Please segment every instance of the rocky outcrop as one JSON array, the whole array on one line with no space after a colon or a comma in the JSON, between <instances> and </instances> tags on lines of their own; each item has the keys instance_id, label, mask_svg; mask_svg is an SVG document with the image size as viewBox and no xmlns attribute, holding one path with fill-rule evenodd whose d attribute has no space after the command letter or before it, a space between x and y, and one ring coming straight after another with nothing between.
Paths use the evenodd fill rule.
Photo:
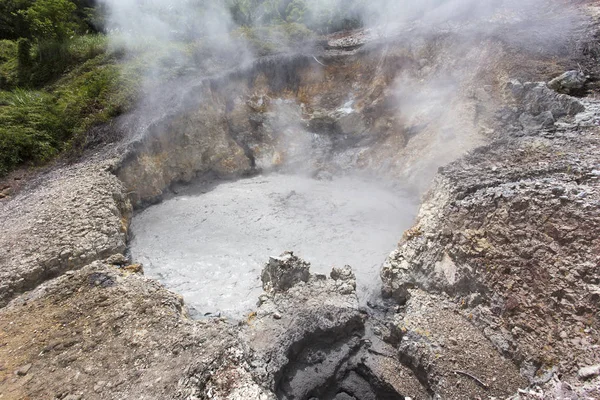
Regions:
<instances>
[{"instance_id":1,"label":"rocky outcrop","mask_svg":"<svg viewBox=\"0 0 600 400\"><path fill-rule=\"evenodd\" d=\"M566 117L573 117L585 110L584 105L576 98L556 92L543 82L530 82L522 83L518 81L510 81L506 87L509 94L516 102L515 108L510 114L502 116L504 125L512 118L518 119L518 126L516 134L530 133L534 134L542 130L551 130L559 119Z\"/></svg>"},{"instance_id":2,"label":"rocky outcrop","mask_svg":"<svg viewBox=\"0 0 600 400\"><path fill-rule=\"evenodd\" d=\"M126 250L127 232L132 211L124 186L109 170L112 161L91 160L87 162L41 175L36 181L30 183L31 189L7 201L0 209L0 298L0 306L4 306L13 297L67 271L79 268L95 260L101 259Z\"/></svg>"},{"instance_id":3,"label":"rocky outcrop","mask_svg":"<svg viewBox=\"0 0 600 400\"><path fill-rule=\"evenodd\" d=\"M238 342L242 346L230 348L223 356L227 361L207 370L204 363L193 364L188 370L187 377L181 380L177 398L254 399L302 399L313 398L336 399L402 399L406 396L427 399L428 394L411 371L394 359L392 348L379 339L377 344L369 340L367 315L359 309L356 294L352 288L355 284L353 273L349 267L332 271L332 278L321 275L309 275L308 279L295 279L292 285L287 272L295 267L304 272L309 264L287 252L280 257L271 259L265 266L263 273L272 276L264 285L265 292L261 297L257 311L250 314L245 324L238 332Z\"/></svg>"},{"instance_id":4,"label":"rocky outcrop","mask_svg":"<svg viewBox=\"0 0 600 400\"><path fill-rule=\"evenodd\" d=\"M483 38L477 46L465 45L463 36L448 32L435 40L436 45L429 45L429 33L411 32L411 40L406 42L397 37L386 43L379 41L355 50L314 55L282 55L260 59L234 70L199 79L170 83L121 123L132 133L116 172L125 185L135 208L159 200L174 183L192 181L197 175L212 174L222 177L232 177L277 169L300 170L306 173L341 172L351 169L402 179L422 190L437 167L454 160L466 151L484 143L492 131L492 119L504 105L506 94L496 78L512 70L512 48L490 37ZM533 102L539 108L520 110L521 124L531 128L548 127L563 115L564 101L571 101L542 84L539 88L515 83L510 90L524 103ZM575 100L566 114L573 115L579 106Z\"/></svg>"},{"instance_id":5,"label":"rocky outcrop","mask_svg":"<svg viewBox=\"0 0 600 400\"><path fill-rule=\"evenodd\" d=\"M332 270L330 279L323 275L310 275L306 281L303 275L291 283L288 272L292 269L305 273L308 264L287 252L280 258L270 260L263 271L263 277L267 272L272 278L264 283L265 294L259 299L261 303L255 314L251 315L242 336L246 340L253 374L256 380L269 388L279 399L338 398L374 399L378 398L401 399L406 395L421 397L426 393L410 371L397 362L389 361L380 355L370 352L371 342L366 334L367 316L359 308L355 290L356 282L350 266ZM398 382L398 370L404 378Z\"/></svg>"},{"instance_id":6,"label":"rocky outcrop","mask_svg":"<svg viewBox=\"0 0 600 400\"><path fill-rule=\"evenodd\" d=\"M527 387L527 382L510 358L503 356L477 327L473 325L470 319L460 313L460 308L446 294L436 295L417 289L410 289L411 299L406 305L389 314L386 324L379 328L382 338L394 347L399 360L413 371L430 393L443 399L471 399L479 397L488 397L505 398L523 387Z\"/></svg>"},{"instance_id":7,"label":"rocky outcrop","mask_svg":"<svg viewBox=\"0 0 600 400\"><path fill-rule=\"evenodd\" d=\"M265 291L270 292L284 292L301 282L308 282L310 275L310 264L300 259L291 252L283 254L280 258L271 257L269 261L265 266L261 275L262 284Z\"/></svg>"},{"instance_id":8,"label":"rocky outcrop","mask_svg":"<svg viewBox=\"0 0 600 400\"><path fill-rule=\"evenodd\" d=\"M570 70L548 82L548 87L560 93L569 94L574 94L584 88L586 82L589 78L582 71Z\"/></svg>"},{"instance_id":9,"label":"rocky outcrop","mask_svg":"<svg viewBox=\"0 0 600 400\"><path fill-rule=\"evenodd\" d=\"M210 380L212 372L231 362L230 355L236 344L234 328L222 320L192 321L186 318L182 298L168 291L158 283L132 271L127 265L112 265L108 262L98 261L42 285L0 310L0 385L3 397L12 399L35 398L79 399L125 398L174 398L175 394L184 387L184 381L202 377L204 386Z\"/></svg>"},{"instance_id":10,"label":"rocky outcrop","mask_svg":"<svg viewBox=\"0 0 600 400\"><path fill-rule=\"evenodd\" d=\"M409 302L412 288L452 295L463 308L462 315L470 319L502 353L514 359L531 382L549 381L553 371L559 371L567 381L576 382L578 367L598 363L594 349L600 341L598 319L598 248L597 233L600 228L600 176L598 170L600 132L592 119L571 119L535 136L495 142L442 169L423 205L416 226L406 233L397 250L392 253L383 268L384 293L402 303ZM596 104L585 101L590 110Z\"/></svg>"}]
</instances>

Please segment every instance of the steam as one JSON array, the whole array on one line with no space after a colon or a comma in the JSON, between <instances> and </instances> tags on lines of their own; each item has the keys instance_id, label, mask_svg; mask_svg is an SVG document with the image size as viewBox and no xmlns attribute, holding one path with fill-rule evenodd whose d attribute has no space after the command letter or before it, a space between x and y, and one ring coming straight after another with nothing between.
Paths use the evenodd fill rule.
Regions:
<instances>
[{"instance_id":1,"label":"steam","mask_svg":"<svg viewBox=\"0 0 600 400\"><path fill-rule=\"evenodd\" d=\"M299 22L323 33L345 26L335 23L336 19L354 21L384 37L391 37L409 31L427 32L458 31L475 40L483 34L494 34L505 41L532 48L558 47L573 24L574 18L560 0L142 0L98 0L108 6L107 27L117 46L124 47L129 54L150 50L154 56L144 60L150 76L160 75L161 63L181 66L179 74L209 70L203 62L216 55L220 62L230 68L259 56L248 35L248 28L256 28L265 23L267 15L275 22ZM289 44L280 30L253 29L256 41L267 42L272 52L298 52L298 43ZM248 16L247 21L251 26L241 31L232 14L234 10Z\"/></svg>"},{"instance_id":2,"label":"steam","mask_svg":"<svg viewBox=\"0 0 600 400\"><path fill-rule=\"evenodd\" d=\"M259 0L101 0L109 11L107 28L114 38L115 46L125 47L127 54L134 55L145 51L145 81L155 87L161 84L173 92L182 92L188 89L188 81L241 65L262 55L252 41L267 42L273 53L313 52L315 47L303 47L286 41L282 28L268 29L263 26L267 20L303 24L322 34L345 25L330 23L335 16L360 23L363 29L382 43L399 41L412 50L410 57L420 64L414 71L398 72L395 82L390 88L396 109L396 117L407 130L419 132L420 139L410 140L401 169L409 170L416 165L427 164L428 177L439 166L481 142L481 128L478 124L474 101L492 109L490 94L481 88L476 88L478 76L494 68L494 64L511 61L502 59L510 54L497 52L494 43L512 46L516 53L525 52L552 55L565 50L569 31L576 25L577 17L561 0ZM428 42L438 34L453 34L461 37L448 47L427 53ZM246 11L248 26L240 26L232 12L237 4L237 12ZM327 66L315 57L314 69L322 69ZM298 12L289 13L294 6Z\"/></svg>"}]
</instances>

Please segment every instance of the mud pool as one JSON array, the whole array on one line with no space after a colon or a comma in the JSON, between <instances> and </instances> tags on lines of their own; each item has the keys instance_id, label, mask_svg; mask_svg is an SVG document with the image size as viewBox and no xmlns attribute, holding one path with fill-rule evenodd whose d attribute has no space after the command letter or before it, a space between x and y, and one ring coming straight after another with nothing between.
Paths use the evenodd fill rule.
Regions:
<instances>
[{"instance_id":1,"label":"mud pool","mask_svg":"<svg viewBox=\"0 0 600 400\"><path fill-rule=\"evenodd\" d=\"M134 259L143 263L147 275L160 281L168 288L182 295L196 316L213 315L241 318L255 307L258 296L262 293L260 273L269 256L276 256L289 249L311 263L313 272L328 273L332 266L351 265L357 276L357 290L362 302L379 293L379 268L406 229L410 227L417 210L417 201L401 190L362 178L344 177L321 180L295 175L270 174L246 179L208 184L204 183L185 187L175 196L141 212L133 220L130 250Z\"/></svg>"}]
</instances>

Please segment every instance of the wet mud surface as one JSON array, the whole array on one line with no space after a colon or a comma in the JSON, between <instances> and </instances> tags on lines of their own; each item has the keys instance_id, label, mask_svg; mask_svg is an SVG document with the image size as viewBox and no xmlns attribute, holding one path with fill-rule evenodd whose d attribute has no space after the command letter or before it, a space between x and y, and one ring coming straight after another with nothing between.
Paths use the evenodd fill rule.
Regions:
<instances>
[{"instance_id":1,"label":"wet mud surface","mask_svg":"<svg viewBox=\"0 0 600 400\"><path fill-rule=\"evenodd\" d=\"M349 263L356 272L359 296L363 302L370 296L379 292L378 271L382 263L401 235L412 223L417 210L417 200L409 198L407 193L364 178L345 177L322 180L296 175L272 174L233 181L225 181L210 188L205 185L188 186L175 197L147 209L134 218L132 225L133 238L129 247L133 258L143 263L146 273L182 295L199 316L207 314L239 318L253 309L262 290L259 277L266 258L291 250L312 263L313 272L328 273L333 266L340 267Z\"/></svg>"}]
</instances>

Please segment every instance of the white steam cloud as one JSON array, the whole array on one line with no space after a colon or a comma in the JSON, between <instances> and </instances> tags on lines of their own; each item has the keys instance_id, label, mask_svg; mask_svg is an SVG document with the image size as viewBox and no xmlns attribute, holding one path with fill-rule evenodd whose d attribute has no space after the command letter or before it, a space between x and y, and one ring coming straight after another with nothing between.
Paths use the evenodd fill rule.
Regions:
<instances>
[{"instance_id":1,"label":"white steam cloud","mask_svg":"<svg viewBox=\"0 0 600 400\"><path fill-rule=\"evenodd\" d=\"M424 60L417 72L399 73L390 90L394 91L398 117L408 130L429 131L428 144L419 145L418 139L412 142L413 164L427 164L428 171L452 159L476 142L465 143L460 135L479 129L463 118L467 114L476 114L465 101L472 94L466 89L500 57L483 42L490 38L518 49L513 54L528 51L546 54L563 50L571 29L575 26L576 15L560 0L223 0L101 0L109 11L107 29L114 34L115 41L133 53L141 46L160 49L166 43L167 52L156 51L156 56L149 59L146 66L148 78L165 77L158 71L165 62L186 66L180 69L191 76L201 76L204 71L219 72L215 65L231 68L259 56L249 38L239 32L270 23L299 22L322 34L345 27L344 23L335 23L335 18L346 19L356 25L359 21L368 33L384 42L398 40L405 44L414 42L416 48L427 47L428 35L451 33L462 37L449 47L435 52L434 59ZM276 47L270 51L289 53L309 48L292 47L283 40L275 39L270 44ZM273 33L267 29L256 34L260 40ZM485 101L486 92L480 95L476 101ZM410 163L410 156L401 162ZM408 164L401 169L410 170Z\"/></svg>"},{"instance_id":2,"label":"white steam cloud","mask_svg":"<svg viewBox=\"0 0 600 400\"><path fill-rule=\"evenodd\" d=\"M390 36L408 29L417 29L421 32L458 30L468 32L474 38L483 33L495 33L507 40L539 46L543 44L554 43L562 37L574 21L559 0L98 0L108 6L107 29L129 50L135 50L142 46L153 46L159 43L194 42L202 41L206 48L225 49L231 53L231 58L240 61L251 57L249 46L240 39L233 44L230 33L242 23L249 25L259 25L265 23L267 16L270 22L301 22L311 27L320 26L319 32L326 33L329 29L342 28L344 24L335 24L335 19L351 19L377 31L380 35ZM275 40L281 51L295 51L280 40ZM235 15L244 17L244 21L234 21ZM181 56L190 56L182 51ZM528 26L518 26L521 22Z\"/></svg>"}]
</instances>

